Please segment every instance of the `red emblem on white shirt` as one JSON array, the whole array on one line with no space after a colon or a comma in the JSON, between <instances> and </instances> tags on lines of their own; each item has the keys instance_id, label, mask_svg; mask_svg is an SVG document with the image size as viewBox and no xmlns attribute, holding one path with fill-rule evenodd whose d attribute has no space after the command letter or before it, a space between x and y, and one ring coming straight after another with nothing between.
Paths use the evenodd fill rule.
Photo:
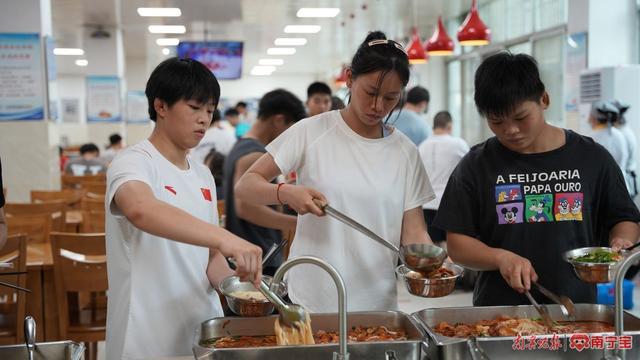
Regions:
<instances>
[{"instance_id":1,"label":"red emblem on white shirt","mask_svg":"<svg viewBox=\"0 0 640 360\"><path fill-rule=\"evenodd\" d=\"M168 185L164 187L166 188L165 189L169 191L175 195L177 195L177 193L175 189L174 190L173 186Z\"/></svg>"},{"instance_id":2,"label":"red emblem on white shirt","mask_svg":"<svg viewBox=\"0 0 640 360\"><path fill-rule=\"evenodd\" d=\"M206 188L201 188L201 191L203 195L204 199L211 202L212 200L211 192L210 189Z\"/></svg>"}]
</instances>

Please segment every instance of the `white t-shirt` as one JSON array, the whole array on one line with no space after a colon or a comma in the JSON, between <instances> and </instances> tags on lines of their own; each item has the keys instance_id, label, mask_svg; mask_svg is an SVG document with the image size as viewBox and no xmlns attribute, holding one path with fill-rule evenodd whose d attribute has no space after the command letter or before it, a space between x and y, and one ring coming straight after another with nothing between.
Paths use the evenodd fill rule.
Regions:
<instances>
[{"instance_id":1,"label":"white t-shirt","mask_svg":"<svg viewBox=\"0 0 640 360\"><path fill-rule=\"evenodd\" d=\"M633 194L634 188L634 180L632 176L631 177L631 172L636 172L636 155L637 141L636 136L633 131L627 123L618 129L622 132L622 133L626 141L628 157L624 170L624 174L629 192Z\"/></svg>"},{"instance_id":2,"label":"white t-shirt","mask_svg":"<svg viewBox=\"0 0 640 360\"><path fill-rule=\"evenodd\" d=\"M298 184L315 188L326 196L331 206L351 217L395 245L399 247L404 212L422 205L435 197L415 145L402 133L394 130L387 138L367 139L357 134L346 124L338 111L330 111L298 122L269 144L267 149L284 175L296 170ZM349 311L397 309L397 296L394 270L398 260L393 252L333 218L308 214L298 217L297 228L289 257L312 255L325 259L339 271L347 287ZM288 271L289 297L313 312L336 312L338 308L336 287L328 274L316 266L303 264Z\"/></svg>"},{"instance_id":3,"label":"white t-shirt","mask_svg":"<svg viewBox=\"0 0 640 360\"><path fill-rule=\"evenodd\" d=\"M469 147L463 139L446 134L439 135L433 134L418 146L418 150L436 195L435 199L423 205L423 208L428 209L437 210L449 178L451 174L459 162L469 150Z\"/></svg>"},{"instance_id":4,"label":"white t-shirt","mask_svg":"<svg viewBox=\"0 0 640 360\"><path fill-rule=\"evenodd\" d=\"M628 152L627 143L625 138L621 131L614 127L606 127L592 130L592 138L598 143L607 149L621 169L621 170L624 175L629 155Z\"/></svg>"},{"instance_id":5,"label":"white t-shirt","mask_svg":"<svg viewBox=\"0 0 640 360\"><path fill-rule=\"evenodd\" d=\"M237 140L235 133L235 129L226 121L224 122L229 125L221 124L219 126L215 125L209 128L205 133L205 134L196 148L192 149L190 153L191 158L198 163L203 163L206 156L212 148L224 155L227 156Z\"/></svg>"},{"instance_id":6,"label":"white t-shirt","mask_svg":"<svg viewBox=\"0 0 640 360\"><path fill-rule=\"evenodd\" d=\"M194 331L202 321L223 315L218 296L212 288L206 275L209 253L207 248L177 242L149 234L135 227L126 219L113 201L117 189L126 182L136 180L146 183L152 190L156 198L183 210L204 221L217 225L217 212L215 184L210 172L205 166L189 161L190 170L181 170L164 158L147 139L136 145L123 150L110 166L107 175L106 230L108 278L109 282L106 345L107 359L135 359L151 357L191 355Z\"/></svg>"}]
</instances>

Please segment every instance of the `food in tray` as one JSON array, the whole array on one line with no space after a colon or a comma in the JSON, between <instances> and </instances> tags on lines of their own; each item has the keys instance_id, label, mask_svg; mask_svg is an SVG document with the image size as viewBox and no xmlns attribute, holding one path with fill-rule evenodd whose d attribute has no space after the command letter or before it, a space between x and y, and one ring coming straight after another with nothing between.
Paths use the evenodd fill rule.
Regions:
<instances>
[{"instance_id":1,"label":"food in tray","mask_svg":"<svg viewBox=\"0 0 640 360\"><path fill-rule=\"evenodd\" d=\"M259 291L234 291L229 294L230 295L236 298L249 301L262 302L263 302L267 300L265 296Z\"/></svg>"},{"instance_id":2,"label":"food in tray","mask_svg":"<svg viewBox=\"0 0 640 360\"><path fill-rule=\"evenodd\" d=\"M456 337L463 338L473 336L480 337L519 336L541 335L557 333L559 334L576 333L590 333L611 332L615 331L613 325L604 322L594 321L555 322L551 328L545 326L541 319L515 318L504 316L499 316L492 320L482 320L471 324L460 323L452 325L446 322L441 322L432 329L438 334L449 337Z\"/></svg>"},{"instance_id":3,"label":"food in tray","mask_svg":"<svg viewBox=\"0 0 640 360\"><path fill-rule=\"evenodd\" d=\"M401 329L392 330L384 326L362 327L358 326L351 329L348 336L350 342L371 342L407 340L407 335L405 331ZM277 346L276 336L225 336L227 337L215 338L206 340L201 343L202 346L212 348L237 348L256 347ZM326 344L338 342L339 336L337 332L327 332L319 329L313 337L315 344Z\"/></svg>"},{"instance_id":4,"label":"food in tray","mask_svg":"<svg viewBox=\"0 0 640 360\"><path fill-rule=\"evenodd\" d=\"M609 263L616 262L622 259L622 255L618 253L602 249L598 249L583 256L581 256L571 259L577 262L592 263Z\"/></svg>"}]
</instances>

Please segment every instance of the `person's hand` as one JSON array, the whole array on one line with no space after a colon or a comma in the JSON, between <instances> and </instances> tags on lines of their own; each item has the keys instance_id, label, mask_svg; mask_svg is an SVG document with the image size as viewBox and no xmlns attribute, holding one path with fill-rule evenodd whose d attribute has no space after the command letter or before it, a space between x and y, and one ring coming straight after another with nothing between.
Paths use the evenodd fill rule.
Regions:
<instances>
[{"instance_id":1,"label":"person's hand","mask_svg":"<svg viewBox=\"0 0 640 360\"><path fill-rule=\"evenodd\" d=\"M296 211L300 216L308 213L312 213L318 216L323 216L324 212L318 204L326 204L327 202L325 196L316 190L308 187L297 185L292 185L286 184L279 189L279 196L283 203L287 204L291 208Z\"/></svg>"},{"instance_id":2,"label":"person's hand","mask_svg":"<svg viewBox=\"0 0 640 360\"><path fill-rule=\"evenodd\" d=\"M529 260L509 251L505 251L497 257L497 264L501 274L508 284L512 288L520 293L530 290L531 286L531 283L537 281L538 277Z\"/></svg>"},{"instance_id":3,"label":"person's hand","mask_svg":"<svg viewBox=\"0 0 640 360\"><path fill-rule=\"evenodd\" d=\"M611 247L613 252L618 252L623 249L625 249L634 245L634 242L628 239L620 238L621 237L611 238L610 245Z\"/></svg>"},{"instance_id":4,"label":"person's hand","mask_svg":"<svg viewBox=\"0 0 640 360\"><path fill-rule=\"evenodd\" d=\"M262 249L258 246L252 244L236 236L232 236L225 240L219 250L226 257L234 259L236 265L235 274L239 277L241 281L249 281L253 282L257 289L259 287L262 275Z\"/></svg>"}]
</instances>

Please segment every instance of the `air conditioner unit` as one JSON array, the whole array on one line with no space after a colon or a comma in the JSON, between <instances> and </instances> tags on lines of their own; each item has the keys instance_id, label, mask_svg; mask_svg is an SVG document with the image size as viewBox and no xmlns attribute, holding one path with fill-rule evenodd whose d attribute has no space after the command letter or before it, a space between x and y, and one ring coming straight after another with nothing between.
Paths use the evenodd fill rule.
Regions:
<instances>
[{"instance_id":1,"label":"air conditioner unit","mask_svg":"<svg viewBox=\"0 0 640 360\"><path fill-rule=\"evenodd\" d=\"M589 134L588 118L592 102L602 100L606 101L613 100L618 100L631 106L625 115L628 124L636 135L640 144L640 65L636 64L630 65L623 65L611 67L593 68L582 71L580 77L580 131L585 134ZM636 151L636 159L640 159L640 145Z\"/></svg>"}]
</instances>

